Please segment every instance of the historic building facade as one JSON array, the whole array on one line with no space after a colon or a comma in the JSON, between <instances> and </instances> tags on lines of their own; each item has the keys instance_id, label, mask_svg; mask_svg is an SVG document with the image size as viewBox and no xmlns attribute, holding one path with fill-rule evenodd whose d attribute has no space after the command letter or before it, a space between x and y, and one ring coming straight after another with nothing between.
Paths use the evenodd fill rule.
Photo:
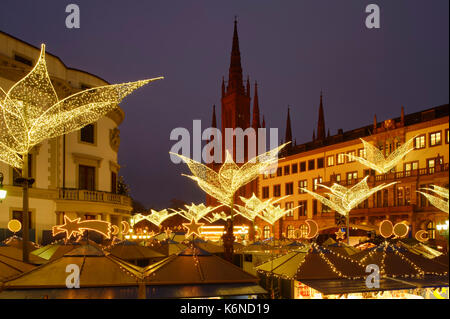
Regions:
<instances>
[{"instance_id":1,"label":"historic building facade","mask_svg":"<svg viewBox=\"0 0 450 319\"><path fill-rule=\"evenodd\" d=\"M273 235L277 238L296 237L307 231L305 219L313 219L318 223L320 232L334 234L337 230L335 213L302 190L305 188L323 194L326 190L317 184L331 186L334 182L350 188L369 174L368 185L372 187L385 183L397 182L396 184L373 195L356 208L350 212L350 224L356 236L356 229L367 231L377 231L379 223L386 218L395 223L406 222L410 227L412 237L419 230L426 230L430 238L438 244L446 245L446 241L435 225L444 224L449 214L440 211L430 204L427 199L415 191L433 185L449 187L449 105L443 105L412 114L405 115L403 106L400 111L400 117L378 122L375 115L373 124L345 132L340 129L336 135L325 134L325 128L323 104L321 96L319 108L319 117L317 131L313 133L313 141L300 145L295 145L279 161L276 173L261 175L259 179L259 192L261 199L275 198L285 196L290 196L278 203L286 208L301 206L278 221L273 228L260 220L257 223L261 236L266 238ZM414 137L414 150L409 153L387 174L379 174L356 161L352 161L346 154L360 156L364 156L364 149L360 137L378 147L386 156L406 141ZM286 140L292 139L288 113Z\"/></svg>"},{"instance_id":2,"label":"historic building facade","mask_svg":"<svg viewBox=\"0 0 450 319\"><path fill-rule=\"evenodd\" d=\"M30 238L41 242L43 237L48 238L52 226L62 223L64 214L71 218L80 217L84 219L100 219L109 221L113 224L120 226L121 221L129 219L132 209L130 197L118 194L118 175L120 167L118 163L118 151L120 143L120 132L118 127L124 118L124 113L119 107L97 122L78 131L45 141L35 147L30 155L29 167L30 175L35 181L30 190ZM40 50L33 46L4 33L0 32L0 86L6 91L31 70L39 56ZM84 89L108 84L106 81L92 74L65 66L61 59L47 52L46 59L49 73L60 99ZM21 219L22 205L22 189L14 180L19 176L19 172L6 164L0 162L0 171L4 177L3 186L7 191L7 197L0 205L0 236L5 236L7 224L11 219Z\"/></svg>"}]
</instances>

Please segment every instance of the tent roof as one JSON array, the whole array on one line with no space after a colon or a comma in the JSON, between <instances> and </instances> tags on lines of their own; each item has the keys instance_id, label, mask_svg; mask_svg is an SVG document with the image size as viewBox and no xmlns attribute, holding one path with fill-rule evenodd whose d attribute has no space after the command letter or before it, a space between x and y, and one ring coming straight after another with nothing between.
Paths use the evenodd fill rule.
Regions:
<instances>
[{"instance_id":1,"label":"tent roof","mask_svg":"<svg viewBox=\"0 0 450 319\"><path fill-rule=\"evenodd\" d=\"M144 269L144 275L146 283L152 285L187 285L210 284L256 283L258 282L258 278L251 275L233 264L228 262L221 258L195 247L194 250L190 248L176 255L172 255L159 262L149 266Z\"/></svg>"},{"instance_id":2,"label":"tent roof","mask_svg":"<svg viewBox=\"0 0 450 319\"><path fill-rule=\"evenodd\" d=\"M448 269L449 263L449 259L448 252L447 254L443 254L433 259L433 261L434 261L447 266Z\"/></svg>"},{"instance_id":3,"label":"tent roof","mask_svg":"<svg viewBox=\"0 0 450 319\"><path fill-rule=\"evenodd\" d=\"M67 253L77 248L86 243L86 241L73 242L67 242L67 243L62 240L55 242L40 248L32 252L31 255L34 255L50 261L59 258L63 256ZM90 245L100 249L100 246L94 242L90 240L87 241Z\"/></svg>"},{"instance_id":4,"label":"tent roof","mask_svg":"<svg viewBox=\"0 0 450 319\"><path fill-rule=\"evenodd\" d=\"M272 272L276 275L284 277L293 278L297 272L298 266L304 259L307 253L307 249L302 249L301 251L297 250L298 251L292 251L288 253L274 259L266 262L256 267L257 270L265 272Z\"/></svg>"},{"instance_id":5,"label":"tent roof","mask_svg":"<svg viewBox=\"0 0 450 319\"><path fill-rule=\"evenodd\" d=\"M35 266L31 265L15 259L0 254L0 282L5 280L16 276L22 273L27 272L35 268Z\"/></svg>"},{"instance_id":6,"label":"tent roof","mask_svg":"<svg viewBox=\"0 0 450 319\"><path fill-rule=\"evenodd\" d=\"M5 245L7 246L0 246L0 254L11 258L14 259L21 261L23 260L23 254L22 249L21 249L11 246ZM30 253L29 258L30 265L31 264L39 265L44 263L48 261L38 256L34 255Z\"/></svg>"},{"instance_id":7,"label":"tent roof","mask_svg":"<svg viewBox=\"0 0 450 319\"><path fill-rule=\"evenodd\" d=\"M220 246L212 243L208 241L209 242L200 243L196 243L196 246L211 253L223 253L224 251L224 250L223 246Z\"/></svg>"},{"instance_id":8,"label":"tent roof","mask_svg":"<svg viewBox=\"0 0 450 319\"><path fill-rule=\"evenodd\" d=\"M66 288L65 284L68 273L66 271L66 266L70 264L77 264L80 268L80 287L132 286L137 284L140 273L133 267L129 267L127 263L123 262L118 262L117 260L105 255L95 247L88 245L82 245L63 256L18 277L12 280L5 282L5 289L46 288Z\"/></svg>"},{"instance_id":9,"label":"tent roof","mask_svg":"<svg viewBox=\"0 0 450 319\"><path fill-rule=\"evenodd\" d=\"M161 257L165 257L165 255L151 248L137 245L137 243L126 241L117 244L110 248L109 252L114 256L124 260L136 260L156 258Z\"/></svg>"},{"instance_id":10,"label":"tent roof","mask_svg":"<svg viewBox=\"0 0 450 319\"><path fill-rule=\"evenodd\" d=\"M4 240L3 243L7 245L8 246L14 247L19 249L22 250L23 245L22 241L23 242L22 238L15 235ZM35 250L36 249L40 246L31 241L27 241L29 242L27 244L30 252Z\"/></svg>"}]
</instances>

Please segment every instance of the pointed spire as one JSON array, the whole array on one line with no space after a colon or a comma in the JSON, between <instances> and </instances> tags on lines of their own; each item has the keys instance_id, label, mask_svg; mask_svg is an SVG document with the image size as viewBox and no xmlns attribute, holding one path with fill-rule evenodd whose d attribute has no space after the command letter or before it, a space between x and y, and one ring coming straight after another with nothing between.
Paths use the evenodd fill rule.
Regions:
<instances>
[{"instance_id":1,"label":"pointed spire","mask_svg":"<svg viewBox=\"0 0 450 319\"><path fill-rule=\"evenodd\" d=\"M377 117L375 113L374 117L373 126L374 133L376 131L377 127Z\"/></svg>"},{"instance_id":2,"label":"pointed spire","mask_svg":"<svg viewBox=\"0 0 450 319\"><path fill-rule=\"evenodd\" d=\"M213 109L212 122L211 127L216 128L217 128L216 113L215 109L215 105L213 105Z\"/></svg>"},{"instance_id":3,"label":"pointed spire","mask_svg":"<svg viewBox=\"0 0 450 319\"><path fill-rule=\"evenodd\" d=\"M239 46L239 42L237 28L237 20L235 17L234 25L234 29L232 47L231 58L229 72L229 79L227 88L227 92L236 92L243 93L244 89L243 84L243 78L242 73L241 60Z\"/></svg>"},{"instance_id":4,"label":"pointed spire","mask_svg":"<svg viewBox=\"0 0 450 319\"><path fill-rule=\"evenodd\" d=\"M330 129L328 129L327 139L328 138L331 136L330 133Z\"/></svg>"},{"instance_id":5,"label":"pointed spire","mask_svg":"<svg viewBox=\"0 0 450 319\"><path fill-rule=\"evenodd\" d=\"M265 119L263 114L262 127L262 128L266 128L266 124Z\"/></svg>"},{"instance_id":6,"label":"pointed spire","mask_svg":"<svg viewBox=\"0 0 450 319\"><path fill-rule=\"evenodd\" d=\"M259 103L257 87L257 82L255 82L254 97L253 115L252 122L252 128L257 129L260 127L260 123L259 118L260 120Z\"/></svg>"},{"instance_id":7,"label":"pointed spire","mask_svg":"<svg viewBox=\"0 0 450 319\"><path fill-rule=\"evenodd\" d=\"M404 106L402 106L401 109L401 123L404 124Z\"/></svg>"},{"instance_id":8,"label":"pointed spire","mask_svg":"<svg viewBox=\"0 0 450 319\"><path fill-rule=\"evenodd\" d=\"M322 140L325 139L325 128L324 113L323 104L322 93L321 91L320 97L319 114L317 130L317 138L318 140Z\"/></svg>"},{"instance_id":9,"label":"pointed spire","mask_svg":"<svg viewBox=\"0 0 450 319\"><path fill-rule=\"evenodd\" d=\"M314 142L316 139L315 134L315 130L313 130L313 137L312 138Z\"/></svg>"},{"instance_id":10,"label":"pointed spire","mask_svg":"<svg viewBox=\"0 0 450 319\"><path fill-rule=\"evenodd\" d=\"M222 99L225 95L225 84L224 77L222 77Z\"/></svg>"},{"instance_id":11,"label":"pointed spire","mask_svg":"<svg viewBox=\"0 0 450 319\"><path fill-rule=\"evenodd\" d=\"M248 75L247 77L246 92L247 96L250 97L250 80Z\"/></svg>"},{"instance_id":12,"label":"pointed spire","mask_svg":"<svg viewBox=\"0 0 450 319\"><path fill-rule=\"evenodd\" d=\"M290 108L288 107L287 119L286 126L285 139L285 143L290 142L292 142L292 131L291 127L290 112Z\"/></svg>"}]
</instances>

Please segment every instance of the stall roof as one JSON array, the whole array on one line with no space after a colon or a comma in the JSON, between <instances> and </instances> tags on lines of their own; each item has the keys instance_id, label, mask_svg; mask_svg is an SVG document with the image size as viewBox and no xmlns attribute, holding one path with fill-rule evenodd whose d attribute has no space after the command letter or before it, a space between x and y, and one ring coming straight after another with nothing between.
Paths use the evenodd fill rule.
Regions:
<instances>
[{"instance_id":1,"label":"stall roof","mask_svg":"<svg viewBox=\"0 0 450 319\"><path fill-rule=\"evenodd\" d=\"M30 271L36 267L34 266L15 259L0 254L0 282L1 282L26 272Z\"/></svg>"},{"instance_id":2,"label":"stall roof","mask_svg":"<svg viewBox=\"0 0 450 319\"><path fill-rule=\"evenodd\" d=\"M0 254L11 258L17 260L22 261L23 259L23 254L22 249L7 245L4 245L0 246ZM30 264L39 265L43 264L47 262L48 261L38 256L34 255L30 253L29 258L29 260Z\"/></svg>"},{"instance_id":3,"label":"stall roof","mask_svg":"<svg viewBox=\"0 0 450 319\"><path fill-rule=\"evenodd\" d=\"M108 250L114 256L121 259L126 260L138 260L165 257L165 255L151 248L138 245L137 243L128 241L122 241Z\"/></svg>"}]
</instances>

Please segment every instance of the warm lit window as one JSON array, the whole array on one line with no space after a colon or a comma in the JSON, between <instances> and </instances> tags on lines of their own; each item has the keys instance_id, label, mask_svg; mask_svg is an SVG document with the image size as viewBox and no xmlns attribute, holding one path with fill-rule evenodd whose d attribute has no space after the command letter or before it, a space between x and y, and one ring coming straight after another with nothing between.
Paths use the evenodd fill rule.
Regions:
<instances>
[{"instance_id":1,"label":"warm lit window","mask_svg":"<svg viewBox=\"0 0 450 319\"><path fill-rule=\"evenodd\" d=\"M309 227L305 224L301 224L299 228L300 232L300 237L302 238L306 238L306 236L308 236L309 231Z\"/></svg>"},{"instance_id":2,"label":"warm lit window","mask_svg":"<svg viewBox=\"0 0 450 319\"><path fill-rule=\"evenodd\" d=\"M449 129L446 129L445 134L445 143L448 144L449 144L449 138L450 140L449 131L450 133Z\"/></svg>"},{"instance_id":3,"label":"warm lit window","mask_svg":"<svg viewBox=\"0 0 450 319\"><path fill-rule=\"evenodd\" d=\"M416 137L414 141L414 148L416 149L420 149L425 148L426 144L425 146L425 135L421 135L421 136Z\"/></svg>"},{"instance_id":4,"label":"warm lit window","mask_svg":"<svg viewBox=\"0 0 450 319\"><path fill-rule=\"evenodd\" d=\"M336 181L337 183L341 182L341 174L337 174L335 175Z\"/></svg>"},{"instance_id":5,"label":"warm lit window","mask_svg":"<svg viewBox=\"0 0 450 319\"><path fill-rule=\"evenodd\" d=\"M429 138L430 147L433 146L440 145L441 143L441 133L440 131L438 132L430 133L430 140Z\"/></svg>"},{"instance_id":6,"label":"warm lit window","mask_svg":"<svg viewBox=\"0 0 450 319\"><path fill-rule=\"evenodd\" d=\"M264 239L268 239L270 236L270 228L267 224L265 227L264 225L263 231L263 235Z\"/></svg>"},{"instance_id":7,"label":"warm lit window","mask_svg":"<svg viewBox=\"0 0 450 319\"><path fill-rule=\"evenodd\" d=\"M332 154L331 156L327 156L327 165L328 167L333 166L334 166L334 157Z\"/></svg>"},{"instance_id":8,"label":"warm lit window","mask_svg":"<svg viewBox=\"0 0 450 319\"><path fill-rule=\"evenodd\" d=\"M292 174L296 174L298 171L298 164L292 164Z\"/></svg>"},{"instance_id":9,"label":"warm lit window","mask_svg":"<svg viewBox=\"0 0 450 319\"><path fill-rule=\"evenodd\" d=\"M336 161L338 165L340 164L344 164L345 160L345 155L344 153L341 153L337 154L337 159Z\"/></svg>"},{"instance_id":10,"label":"warm lit window","mask_svg":"<svg viewBox=\"0 0 450 319\"><path fill-rule=\"evenodd\" d=\"M299 194L305 193L304 189L308 188L307 187L307 180L300 180L299 182L298 180Z\"/></svg>"},{"instance_id":11,"label":"warm lit window","mask_svg":"<svg viewBox=\"0 0 450 319\"><path fill-rule=\"evenodd\" d=\"M292 225L288 225L287 228L287 238L294 238L295 236L294 232L295 232L294 226Z\"/></svg>"},{"instance_id":12,"label":"warm lit window","mask_svg":"<svg viewBox=\"0 0 450 319\"><path fill-rule=\"evenodd\" d=\"M356 152L354 151L350 151L348 152L347 153L347 160L350 164L350 162L354 162L355 161L354 157L356 156Z\"/></svg>"},{"instance_id":13,"label":"warm lit window","mask_svg":"<svg viewBox=\"0 0 450 319\"><path fill-rule=\"evenodd\" d=\"M299 217L303 216L307 216L307 202L305 199L304 201L300 201L298 202L299 208L298 207Z\"/></svg>"},{"instance_id":14,"label":"warm lit window","mask_svg":"<svg viewBox=\"0 0 450 319\"><path fill-rule=\"evenodd\" d=\"M358 156L365 159L367 156L367 154L365 148L362 148L358 150Z\"/></svg>"},{"instance_id":15,"label":"warm lit window","mask_svg":"<svg viewBox=\"0 0 450 319\"><path fill-rule=\"evenodd\" d=\"M264 199L269 198L269 187L267 186L263 187L262 188L262 196Z\"/></svg>"},{"instance_id":16,"label":"warm lit window","mask_svg":"<svg viewBox=\"0 0 450 319\"><path fill-rule=\"evenodd\" d=\"M317 177L319 178L314 178L313 181L313 190L317 190L318 188L318 184L322 183L322 177Z\"/></svg>"},{"instance_id":17,"label":"warm lit window","mask_svg":"<svg viewBox=\"0 0 450 319\"><path fill-rule=\"evenodd\" d=\"M349 182L349 183L357 179L357 173L356 171L354 172L348 172L346 176L347 176L347 182Z\"/></svg>"},{"instance_id":18,"label":"warm lit window","mask_svg":"<svg viewBox=\"0 0 450 319\"><path fill-rule=\"evenodd\" d=\"M419 162L417 161L413 161L415 162L409 162L404 164L404 170L407 172L414 170L417 170L419 167Z\"/></svg>"},{"instance_id":19,"label":"warm lit window","mask_svg":"<svg viewBox=\"0 0 450 319\"><path fill-rule=\"evenodd\" d=\"M293 212L292 208L294 207L293 202L286 202L285 204L285 208L288 212L285 216L289 217L293 217Z\"/></svg>"},{"instance_id":20,"label":"warm lit window","mask_svg":"<svg viewBox=\"0 0 450 319\"><path fill-rule=\"evenodd\" d=\"M280 197L281 195L281 185L274 185L273 188L273 196L276 197Z\"/></svg>"},{"instance_id":21,"label":"warm lit window","mask_svg":"<svg viewBox=\"0 0 450 319\"><path fill-rule=\"evenodd\" d=\"M293 182L289 183L286 183L285 186L285 195L292 195L293 193Z\"/></svg>"}]
</instances>

